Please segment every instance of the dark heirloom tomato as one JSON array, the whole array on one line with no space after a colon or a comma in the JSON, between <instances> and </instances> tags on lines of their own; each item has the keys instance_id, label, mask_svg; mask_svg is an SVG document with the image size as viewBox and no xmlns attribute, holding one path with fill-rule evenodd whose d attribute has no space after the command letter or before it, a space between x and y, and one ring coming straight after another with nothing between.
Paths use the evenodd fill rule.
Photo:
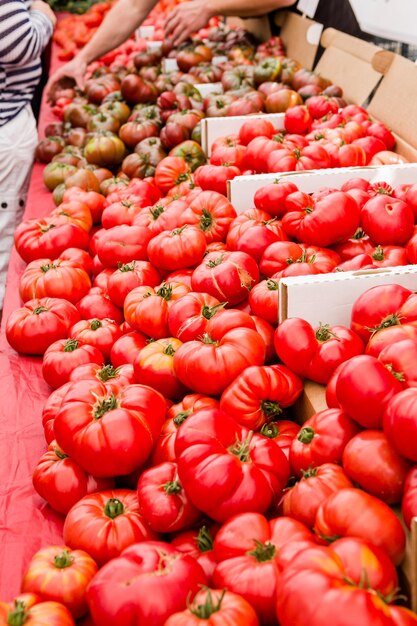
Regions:
<instances>
[{"instance_id":1,"label":"dark heirloom tomato","mask_svg":"<svg viewBox=\"0 0 417 626\"><path fill-rule=\"evenodd\" d=\"M342 363L364 352L364 344L358 335L348 328L340 325L336 326L322 325L315 329L305 320L298 318L288 318L276 328L274 341L277 354L281 361L299 375L303 376L322 384L326 384L330 379L336 368Z\"/></svg>"},{"instance_id":2,"label":"dark heirloom tomato","mask_svg":"<svg viewBox=\"0 0 417 626\"><path fill-rule=\"evenodd\" d=\"M242 597L227 590L202 588L197 594L192 602L185 611L172 614L165 623L164 626L197 626L203 622L208 626L219 626L227 624L246 626L259 626L258 618L256 613L249 603Z\"/></svg>"},{"instance_id":3,"label":"dark heirloom tomato","mask_svg":"<svg viewBox=\"0 0 417 626\"><path fill-rule=\"evenodd\" d=\"M351 537L358 537L366 540L385 551L396 566L403 560L405 548L405 532L399 519L387 504L359 489L348 488L335 492L321 505L317 513L314 531L322 539L329 541L346 536Z\"/></svg>"},{"instance_id":4,"label":"dark heirloom tomato","mask_svg":"<svg viewBox=\"0 0 417 626\"><path fill-rule=\"evenodd\" d=\"M74 460L69 458L59 447L56 441L52 441L48 447L48 451L41 456L34 470L32 480L35 489L39 495L47 501L51 508L60 513L67 514L71 507L75 504L85 495L105 489L110 489L115 486L113 478L96 478L85 472Z\"/></svg>"},{"instance_id":5,"label":"dark heirloom tomato","mask_svg":"<svg viewBox=\"0 0 417 626\"><path fill-rule=\"evenodd\" d=\"M254 430L259 430L266 424L280 417L284 409L293 404L300 396L303 390L303 384L299 377L286 367L282 365L274 365L270 366L254 366L246 368L225 390L221 397L220 408L236 420L241 425Z\"/></svg>"},{"instance_id":6,"label":"dark heirloom tomato","mask_svg":"<svg viewBox=\"0 0 417 626\"><path fill-rule=\"evenodd\" d=\"M344 449L347 444L360 430L358 425L339 409L335 408L321 411L315 414L305 422L298 435L292 442L290 450L290 460L291 468L298 477L310 468L319 466L325 463L332 463L341 464Z\"/></svg>"},{"instance_id":7,"label":"dark heirloom tomato","mask_svg":"<svg viewBox=\"0 0 417 626\"><path fill-rule=\"evenodd\" d=\"M166 405L164 398L156 391L142 385L130 385L125 387L118 393L109 390L103 383L90 380L73 382L67 391L62 405L55 419L54 428L57 441L62 448L87 471L95 476L109 477L131 473L142 465L149 457L155 441L158 436L165 417Z\"/></svg>"},{"instance_id":8,"label":"dark heirloom tomato","mask_svg":"<svg viewBox=\"0 0 417 626\"><path fill-rule=\"evenodd\" d=\"M193 506L188 497L178 476L177 463L168 461L154 466L144 471L140 476L137 489L139 511L152 530L163 533L176 532L190 527L198 521L201 515L198 509Z\"/></svg>"},{"instance_id":9,"label":"dark heirloom tomato","mask_svg":"<svg viewBox=\"0 0 417 626\"><path fill-rule=\"evenodd\" d=\"M175 461L175 441L178 430L185 420L194 413L202 409L209 408L218 408L219 404L217 400L208 396L204 396L201 394L191 394L185 396L180 403L171 406L168 411L166 420L163 426L159 437L155 445L152 456L152 463L155 465L168 461Z\"/></svg>"},{"instance_id":10,"label":"dark heirloom tomato","mask_svg":"<svg viewBox=\"0 0 417 626\"><path fill-rule=\"evenodd\" d=\"M263 625L272 626L276 624L275 608L277 591L280 585L281 574L278 560L281 549L290 543L313 540L313 535L303 524L287 517L269 520L259 513L249 512L236 515L227 521L219 530L214 541L214 554L218 563L214 571L213 580L215 587L226 588L240 595L247 600L256 611Z\"/></svg>"},{"instance_id":11,"label":"dark heirloom tomato","mask_svg":"<svg viewBox=\"0 0 417 626\"><path fill-rule=\"evenodd\" d=\"M101 566L117 556L130 545L145 541L156 539L157 535L150 529L139 513L139 508L135 491L124 489L112 489L85 496L75 504L69 512L65 520L63 534L65 543L71 548L85 550Z\"/></svg>"},{"instance_id":12,"label":"dark heirloom tomato","mask_svg":"<svg viewBox=\"0 0 417 626\"><path fill-rule=\"evenodd\" d=\"M169 544L158 541L148 541L129 547L116 559L102 568L90 585L87 594L87 602L95 623L110 626L135 626L139 624L157 626L163 626L171 615L186 608L187 603L192 599L200 588L206 584L207 580L202 568L193 557L183 554Z\"/></svg>"},{"instance_id":13,"label":"dark heirloom tomato","mask_svg":"<svg viewBox=\"0 0 417 626\"><path fill-rule=\"evenodd\" d=\"M18 352L26 354L42 355L53 342L66 338L72 325L79 321L80 316L75 306L65 300L56 298L42 298L28 301L23 307L17 309L10 314L6 324L6 338L10 345Z\"/></svg>"},{"instance_id":14,"label":"dark heirloom tomato","mask_svg":"<svg viewBox=\"0 0 417 626\"><path fill-rule=\"evenodd\" d=\"M315 523L317 511L321 504L333 493L343 488L353 487L353 485L344 471L340 466L330 463L326 463L322 465L303 471L300 480L292 487L285 491L282 505L284 514L303 523L308 527L312 528Z\"/></svg>"},{"instance_id":15,"label":"dark heirloom tomato","mask_svg":"<svg viewBox=\"0 0 417 626\"><path fill-rule=\"evenodd\" d=\"M270 440L241 427L228 415L216 409L204 409L189 417L178 431L175 446L180 479L192 503L202 511L217 521L224 521L234 514L249 511L265 512L277 501L289 477L289 464L283 452Z\"/></svg>"}]
</instances>

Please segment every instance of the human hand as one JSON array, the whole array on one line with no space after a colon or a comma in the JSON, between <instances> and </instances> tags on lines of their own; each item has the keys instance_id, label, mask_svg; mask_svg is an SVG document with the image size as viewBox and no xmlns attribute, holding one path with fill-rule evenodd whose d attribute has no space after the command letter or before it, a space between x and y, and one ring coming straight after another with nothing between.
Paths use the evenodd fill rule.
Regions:
<instances>
[{"instance_id":1,"label":"human hand","mask_svg":"<svg viewBox=\"0 0 417 626\"><path fill-rule=\"evenodd\" d=\"M207 6L207 0L192 0L180 4L173 10L167 19L164 26L165 34L170 37L172 44L177 46L187 40L191 34L196 32L207 25L212 15Z\"/></svg>"},{"instance_id":2,"label":"human hand","mask_svg":"<svg viewBox=\"0 0 417 626\"><path fill-rule=\"evenodd\" d=\"M81 55L77 55L76 57L54 72L50 77L45 87L45 91L50 102L54 102L55 98L55 92L61 88L60 82L61 82L66 78L72 79L80 89L84 89L85 79L85 75L87 64Z\"/></svg>"},{"instance_id":3,"label":"human hand","mask_svg":"<svg viewBox=\"0 0 417 626\"><path fill-rule=\"evenodd\" d=\"M57 20L56 15L48 4L42 0L34 0L31 5L30 10L35 10L40 12L47 16L55 27Z\"/></svg>"}]
</instances>

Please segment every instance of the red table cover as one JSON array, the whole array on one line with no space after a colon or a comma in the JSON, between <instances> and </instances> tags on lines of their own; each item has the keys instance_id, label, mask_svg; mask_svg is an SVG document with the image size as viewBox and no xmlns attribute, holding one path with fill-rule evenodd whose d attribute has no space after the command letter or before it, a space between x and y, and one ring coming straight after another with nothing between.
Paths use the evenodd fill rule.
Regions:
<instances>
[{"instance_id":1,"label":"red table cover","mask_svg":"<svg viewBox=\"0 0 417 626\"><path fill-rule=\"evenodd\" d=\"M43 380L41 370L42 358L18 355L8 344L5 335L6 321L10 313L21 305L18 290L20 276L25 266L14 248L10 259L0 336L0 536L0 601L9 601L19 592L22 575L31 557L41 546L63 543L62 532L64 518L55 513L36 493L32 485L32 472L40 456L47 450L41 421L42 408L51 390ZM42 176L44 165L36 163L33 168L24 219L46 216L54 206L52 195L44 186ZM48 123L57 119L51 112L44 94L38 126L39 135L43 137L43 130ZM53 46L51 57L51 74L61 63L57 57L57 48Z\"/></svg>"}]
</instances>

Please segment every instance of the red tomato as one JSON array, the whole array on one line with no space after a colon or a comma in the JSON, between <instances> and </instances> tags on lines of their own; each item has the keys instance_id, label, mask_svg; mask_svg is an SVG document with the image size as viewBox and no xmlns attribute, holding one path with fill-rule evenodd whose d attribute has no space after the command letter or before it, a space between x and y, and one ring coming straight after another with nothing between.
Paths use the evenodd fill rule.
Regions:
<instances>
[{"instance_id":1,"label":"red tomato","mask_svg":"<svg viewBox=\"0 0 417 626\"><path fill-rule=\"evenodd\" d=\"M65 299L75 304L86 295L91 287L91 282L87 272L75 262L59 259L53 261L50 259L39 259L28 264L20 279L19 293L23 302L33 299L46 297L61 298Z\"/></svg>"},{"instance_id":2,"label":"red tomato","mask_svg":"<svg viewBox=\"0 0 417 626\"><path fill-rule=\"evenodd\" d=\"M167 337L169 333L168 318L169 320L169 311L174 302L180 299L190 291L183 283L167 283L163 282L159 287L153 288L146 286L138 287L132 290L126 297L124 307L124 314L126 320L132 328L141 332L155 339L161 339Z\"/></svg>"},{"instance_id":3,"label":"red tomato","mask_svg":"<svg viewBox=\"0 0 417 626\"><path fill-rule=\"evenodd\" d=\"M328 152L321 146L316 144L307 146L302 148L293 148L295 149L284 148L272 152L267 159L268 173L312 170L313 169L324 169L329 168L331 164Z\"/></svg>"},{"instance_id":4,"label":"red tomato","mask_svg":"<svg viewBox=\"0 0 417 626\"><path fill-rule=\"evenodd\" d=\"M378 360L380 361L393 372L406 387L417 387L417 363L415 358L417 351L417 328L413 326L409 327L416 331L416 338L404 339L399 341L395 341L384 347L378 356ZM405 329L408 325L399 328Z\"/></svg>"},{"instance_id":5,"label":"red tomato","mask_svg":"<svg viewBox=\"0 0 417 626\"><path fill-rule=\"evenodd\" d=\"M167 193L171 188L188 179L190 172L189 166L183 158L176 156L168 156L160 161L157 166L155 172L155 184L163 193Z\"/></svg>"},{"instance_id":6,"label":"red tomato","mask_svg":"<svg viewBox=\"0 0 417 626\"><path fill-rule=\"evenodd\" d=\"M213 398L199 394L192 394L184 396L180 403L172 405L167 412L167 417L153 451L152 460L153 466L168 461L175 461L175 443L177 432L183 422L191 415L197 411L207 408L219 408L219 402Z\"/></svg>"},{"instance_id":7,"label":"red tomato","mask_svg":"<svg viewBox=\"0 0 417 626\"><path fill-rule=\"evenodd\" d=\"M271 244L265 251L263 255L259 266L262 273L267 276L280 278L285 276L300 275L311 273L315 274L331 272L340 262L340 258L338 254L331 250L324 248L291 242L282 241Z\"/></svg>"},{"instance_id":8,"label":"red tomato","mask_svg":"<svg viewBox=\"0 0 417 626\"><path fill-rule=\"evenodd\" d=\"M122 332L118 324L111 319L105 318L103 319L97 319L81 320L71 327L69 331L69 335L70 339L76 340L83 344L87 344L96 348L101 352L104 357L105 361L109 361L111 348L116 340L122 336Z\"/></svg>"},{"instance_id":9,"label":"red tomato","mask_svg":"<svg viewBox=\"0 0 417 626\"><path fill-rule=\"evenodd\" d=\"M87 553L81 550L72 550L65 546L49 546L38 551L31 559L22 580L21 588L22 592L38 594L44 601L55 601L64 605L71 613L75 619L80 617L86 613L88 609L86 599L86 589L98 570L97 564Z\"/></svg>"},{"instance_id":10,"label":"red tomato","mask_svg":"<svg viewBox=\"0 0 417 626\"><path fill-rule=\"evenodd\" d=\"M385 408L390 400L403 389L402 383L394 377L383 364L374 357L367 355L361 355L351 358L339 373L336 384L336 398L342 410L364 428L378 429L382 428L382 421Z\"/></svg>"},{"instance_id":11,"label":"red tomato","mask_svg":"<svg viewBox=\"0 0 417 626\"><path fill-rule=\"evenodd\" d=\"M179 476L187 494L194 505L215 520L224 521L232 515L250 510L263 513L274 503L279 496L289 477L289 466L284 454L273 442L262 436L251 433L237 424L231 417L216 409L205 409L198 412L186 420L178 432L175 445Z\"/></svg>"},{"instance_id":12,"label":"red tomato","mask_svg":"<svg viewBox=\"0 0 417 626\"><path fill-rule=\"evenodd\" d=\"M246 368L242 373L238 375L222 394L219 408L236 420L240 424L250 429L257 430L261 429L263 425L280 417L284 409L290 406L299 398L303 391L303 385L299 377L283 365L274 365L270 366L254 366Z\"/></svg>"},{"instance_id":13,"label":"red tomato","mask_svg":"<svg viewBox=\"0 0 417 626\"><path fill-rule=\"evenodd\" d=\"M292 442L290 450L290 465L297 476L301 476L303 472L326 463L332 463L341 464L344 449L347 444L360 430L356 423L339 409L335 408L321 411L315 414L305 422L298 435Z\"/></svg>"},{"instance_id":14,"label":"red tomato","mask_svg":"<svg viewBox=\"0 0 417 626\"><path fill-rule=\"evenodd\" d=\"M155 466L143 472L138 483L137 491L140 513L154 532L166 533L183 530L195 524L200 519L200 513L189 500L179 478L176 463L168 461Z\"/></svg>"},{"instance_id":15,"label":"red tomato","mask_svg":"<svg viewBox=\"0 0 417 626\"><path fill-rule=\"evenodd\" d=\"M332 463L326 463L314 468L310 468L306 471L303 470L300 480L291 488L286 491L283 500L283 513L288 516L301 522L308 527L313 528L316 518L317 511L321 504L326 501L331 494L341 489L353 487L352 483L341 467Z\"/></svg>"},{"instance_id":16,"label":"red tomato","mask_svg":"<svg viewBox=\"0 0 417 626\"><path fill-rule=\"evenodd\" d=\"M132 385L125 387L118 393L111 391L102 383L86 380L72 383L66 394L62 405L55 419L54 428L58 444L86 471L96 476L105 477L112 477L131 473L145 462L151 453L155 441L158 436L165 417L166 405L164 398L157 391L141 385Z\"/></svg>"},{"instance_id":17,"label":"red tomato","mask_svg":"<svg viewBox=\"0 0 417 626\"><path fill-rule=\"evenodd\" d=\"M124 489L115 489L100 492L86 496L73 506L66 518L63 531L65 543L71 548L85 550L101 566L119 555L124 549L133 544L156 539L157 535L150 529L139 513L139 508L135 491Z\"/></svg>"},{"instance_id":18,"label":"red tomato","mask_svg":"<svg viewBox=\"0 0 417 626\"><path fill-rule=\"evenodd\" d=\"M206 588L199 591L192 602L185 611L179 613L175 613L168 618L163 626L197 626L203 622L208 626L220 626L227 623L235 625L248 626L259 626L257 614L248 602L244 598L225 589L210 589Z\"/></svg>"},{"instance_id":19,"label":"red tomato","mask_svg":"<svg viewBox=\"0 0 417 626\"><path fill-rule=\"evenodd\" d=\"M143 209L139 215L134 219L134 225L147 227L154 236L166 230L173 230L181 225L181 218L184 211L189 204L183 200L173 200L167 197L160 200L154 205Z\"/></svg>"},{"instance_id":20,"label":"red tomato","mask_svg":"<svg viewBox=\"0 0 417 626\"><path fill-rule=\"evenodd\" d=\"M14 624L24 624L27 626L75 626L75 622L72 617L68 609L61 604L53 601L42 602L39 596L31 593L22 594L14 599L13 603L0 602L0 622L5 625Z\"/></svg>"},{"instance_id":21,"label":"red tomato","mask_svg":"<svg viewBox=\"0 0 417 626\"><path fill-rule=\"evenodd\" d=\"M207 255L203 261L194 271L192 277L192 286L193 290L208 293L222 302L228 302L229 305L233 305L243 301L248 295L253 286L259 281L259 272L258 267L254 259L244 252L212 252Z\"/></svg>"},{"instance_id":22,"label":"red tomato","mask_svg":"<svg viewBox=\"0 0 417 626\"><path fill-rule=\"evenodd\" d=\"M365 352L370 355L374 356L378 358L381 353L385 348L394 344L396 345L405 340L417 340L417 326L414 322L400 325L383 328L374 334L369 340ZM401 370L397 370L388 363L383 362L388 368L401 382L405 382L404 378L401 374Z\"/></svg>"},{"instance_id":23,"label":"red tomato","mask_svg":"<svg viewBox=\"0 0 417 626\"><path fill-rule=\"evenodd\" d=\"M186 391L182 379L178 375L174 366L175 360L175 356L181 348L183 344L177 338L169 337L151 342L140 351L134 361L135 378L137 382L153 388L168 398L176 399L182 397Z\"/></svg>"},{"instance_id":24,"label":"red tomato","mask_svg":"<svg viewBox=\"0 0 417 626\"><path fill-rule=\"evenodd\" d=\"M390 245L382 246L378 245L371 255L372 261L374 267L391 267L405 265L408 263L407 250L400 246L388 246Z\"/></svg>"},{"instance_id":25,"label":"red tomato","mask_svg":"<svg viewBox=\"0 0 417 626\"><path fill-rule=\"evenodd\" d=\"M416 404L417 396L417 388L409 388L399 393L390 399L386 406L383 421L384 432L391 443L399 454L412 461L417 461L417 449L415 435L417 424Z\"/></svg>"},{"instance_id":26,"label":"red tomato","mask_svg":"<svg viewBox=\"0 0 417 626\"><path fill-rule=\"evenodd\" d=\"M345 536L362 538L384 550L396 565L400 563L404 555L405 547L405 534L400 521L390 507L380 500L358 489L349 488L338 491L330 496L320 507L317 513L314 531L319 537L329 541L335 537L340 538Z\"/></svg>"},{"instance_id":27,"label":"red tomato","mask_svg":"<svg viewBox=\"0 0 417 626\"><path fill-rule=\"evenodd\" d=\"M278 518L268 521L262 514L251 512L235 515L220 528L215 538L214 545L214 554L218 563L214 571L213 578L214 585L219 588L226 588L242 596L254 608L260 619L262 624L271 625L276 623L275 612L276 596L280 583L280 572L277 559L281 548L287 544L294 542L313 539L312 533L302 524L287 517Z\"/></svg>"},{"instance_id":28,"label":"red tomato","mask_svg":"<svg viewBox=\"0 0 417 626\"><path fill-rule=\"evenodd\" d=\"M274 340L276 352L281 361L293 371L300 375L322 384L327 383L338 366L351 358L364 352L364 345L359 336L348 328L340 325L336 326L322 325L315 329L305 320L298 318L290 318L283 321L276 330Z\"/></svg>"},{"instance_id":29,"label":"red tomato","mask_svg":"<svg viewBox=\"0 0 417 626\"><path fill-rule=\"evenodd\" d=\"M216 564L213 548L214 542L214 537L218 529L218 524L214 524L210 526L202 526L197 530L186 531L176 535L171 541L171 545L183 553L191 556L196 559L203 569L207 577L209 583L211 583L213 574Z\"/></svg>"},{"instance_id":30,"label":"red tomato","mask_svg":"<svg viewBox=\"0 0 417 626\"><path fill-rule=\"evenodd\" d=\"M17 309L10 314L6 324L6 338L10 345L18 352L26 354L42 355L52 343L58 340L67 338L69 329L80 319L79 313L74 305L62 299L52 298L43 298L27 301L23 307Z\"/></svg>"},{"instance_id":31,"label":"red tomato","mask_svg":"<svg viewBox=\"0 0 417 626\"><path fill-rule=\"evenodd\" d=\"M285 241L287 238L281 226L280 222L273 218L267 213L256 209L251 209L241 214L234 220L230 226L226 241L228 250L237 250L248 253L251 256L259 263L266 248L273 243L277 241Z\"/></svg>"},{"instance_id":32,"label":"red tomato","mask_svg":"<svg viewBox=\"0 0 417 626\"><path fill-rule=\"evenodd\" d=\"M237 215L235 210L231 203L221 194L214 191L203 191L196 196L189 205L188 209L183 212L181 219L181 225L188 224L198 226L204 234L208 244L214 241L225 241L231 223Z\"/></svg>"},{"instance_id":33,"label":"red tomato","mask_svg":"<svg viewBox=\"0 0 417 626\"><path fill-rule=\"evenodd\" d=\"M349 441L343 453L343 466L348 476L364 490L380 499L388 504L394 504L401 501L406 475L410 467L408 463L398 454L384 433L379 431L368 430L359 433Z\"/></svg>"},{"instance_id":34,"label":"red tomato","mask_svg":"<svg viewBox=\"0 0 417 626\"><path fill-rule=\"evenodd\" d=\"M304 626L306 618L311 626L321 626L326 623L336 626L343 626L352 620L362 626L374 626L378 624L397 626L415 626L417 618L407 609L390 605L383 599L386 579L384 559L378 562L374 551L367 552L368 560L363 556L358 558L353 567L345 564L334 550L321 546L317 546L298 553L284 570L277 598L277 616L281 626ZM379 568L383 570L381 577L381 589L364 586L362 579L379 581L374 572ZM320 614L311 605L311 597L320 597ZM349 573L359 572L359 576L351 577Z\"/></svg>"},{"instance_id":35,"label":"red tomato","mask_svg":"<svg viewBox=\"0 0 417 626\"><path fill-rule=\"evenodd\" d=\"M396 200L391 197L384 194L378 194L368 200L361 210L361 224L363 228L372 240L382 245L403 245L410 239L413 234L414 226L414 213L411 207L405 202L401 200Z\"/></svg>"},{"instance_id":36,"label":"red tomato","mask_svg":"<svg viewBox=\"0 0 417 626\"><path fill-rule=\"evenodd\" d=\"M252 365L262 365L264 361L266 346L261 336L251 328L236 328L218 336L215 340L206 332L202 338L184 343L176 352L174 358L175 371L179 379L187 388L199 393L214 395L220 394L244 369Z\"/></svg>"},{"instance_id":37,"label":"red tomato","mask_svg":"<svg viewBox=\"0 0 417 626\"><path fill-rule=\"evenodd\" d=\"M186 608L186 603L192 599L202 585L206 584L207 580L202 568L192 557L183 554L168 544L158 541L149 541L128 547L119 557L101 569L89 587L87 595L88 604L95 623L111 626L135 626L140 623L156 626L163 626L170 615Z\"/></svg>"},{"instance_id":38,"label":"red tomato","mask_svg":"<svg viewBox=\"0 0 417 626\"><path fill-rule=\"evenodd\" d=\"M288 460L289 458L289 453L292 440L298 435L299 427L296 423L288 420L277 420L266 424L260 429L259 433L263 436L268 438L281 448Z\"/></svg>"},{"instance_id":39,"label":"red tomato","mask_svg":"<svg viewBox=\"0 0 417 626\"><path fill-rule=\"evenodd\" d=\"M284 123L285 128L287 132L292 133L296 133L303 134L308 133L311 129L312 121L313 119L308 108L302 105L298 105L290 108L285 112Z\"/></svg>"},{"instance_id":40,"label":"red tomato","mask_svg":"<svg viewBox=\"0 0 417 626\"><path fill-rule=\"evenodd\" d=\"M101 316L112 319L120 325L123 321L123 313L118 307L114 305L105 291L98 287L93 287L86 296L77 302L76 306L82 319L92 319Z\"/></svg>"},{"instance_id":41,"label":"red tomato","mask_svg":"<svg viewBox=\"0 0 417 626\"><path fill-rule=\"evenodd\" d=\"M349 194L339 191L330 191L327 195L314 199L304 192L296 192L286 197L286 212L282 219L282 226L289 237L310 244L323 247L333 245L350 237L355 233L359 225L360 215L360 210L357 204Z\"/></svg>"},{"instance_id":42,"label":"red tomato","mask_svg":"<svg viewBox=\"0 0 417 626\"><path fill-rule=\"evenodd\" d=\"M126 225L120 225L109 229L103 234L97 242L97 253L100 260L106 267L112 267L116 268L119 264L128 264L132 262L132 259L143 261L147 261L147 245L153 235L147 228L134 225L130 226Z\"/></svg>"},{"instance_id":43,"label":"red tomato","mask_svg":"<svg viewBox=\"0 0 417 626\"><path fill-rule=\"evenodd\" d=\"M204 234L198 227L185 224L180 228L175 229L170 232L164 231L157 235L149 242L147 251L150 262L159 269L172 271L192 267L201 262L206 250L206 239Z\"/></svg>"},{"instance_id":44,"label":"red tomato","mask_svg":"<svg viewBox=\"0 0 417 626\"><path fill-rule=\"evenodd\" d=\"M104 384L105 386L110 392L114 390L116 394L121 388L134 383L134 372L132 364L125 364L115 369L112 365L105 365L87 364L76 367L71 374L70 378L71 382L90 380L94 382L98 381Z\"/></svg>"},{"instance_id":45,"label":"red tomato","mask_svg":"<svg viewBox=\"0 0 417 626\"><path fill-rule=\"evenodd\" d=\"M49 346L45 352L42 364L42 374L46 382L54 389L59 387L68 381L73 370L80 365L89 363L102 364L104 360L102 353L95 347L87 344L83 344L76 340L72 339L60 339Z\"/></svg>"},{"instance_id":46,"label":"red tomato","mask_svg":"<svg viewBox=\"0 0 417 626\"><path fill-rule=\"evenodd\" d=\"M200 166L195 173L195 182L204 190L214 191L227 197L227 181L232 180L237 176L241 175L239 168L228 163L216 165L211 164Z\"/></svg>"},{"instance_id":47,"label":"red tomato","mask_svg":"<svg viewBox=\"0 0 417 626\"><path fill-rule=\"evenodd\" d=\"M102 216L102 226L106 229L110 229L116 226L125 225L132 226L137 215L141 212L143 208L147 206L147 202L146 197L136 201L122 200L109 204L104 210Z\"/></svg>"},{"instance_id":48,"label":"red tomato","mask_svg":"<svg viewBox=\"0 0 417 626\"><path fill-rule=\"evenodd\" d=\"M413 466L408 473L406 479L404 486L404 493L402 501L402 513L404 521L408 528L411 528L412 521L417 515L417 471L416 466Z\"/></svg>"},{"instance_id":49,"label":"red tomato","mask_svg":"<svg viewBox=\"0 0 417 626\"><path fill-rule=\"evenodd\" d=\"M272 279L268 279L260 282L253 288L249 295L249 304L254 314L273 325L275 327L278 323L278 291L279 285L278 281Z\"/></svg>"},{"instance_id":50,"label":"red tomato","mask_svg":"<svg viewBox=\"0 0 417 626\"><path fill-rule=\"evenodd\" d=\"M160 283L161 279L159 274L155 267L146 261L132 261L131 263L121 264L109 277L107 285L108 294L113 303L118 307L123 308L124 302L127 294L137 287L145 285L154 287Z\"/></svg>"},{"instance_id":51,"label":"red tomato","mask_svg":"<svg viewBox=\"0 0 417 626\"><path fill-rule=\"evenodd\" d=\"M240 143L244 145L248 145L254 138L259 136L272 137L276 132L275 128L271 121L261 118L250 120L243 123L239 131L238 135Z\"/></svg>"},{"instance_id":52,"label":"red tomato","mask_svg":"<svg viewBox=\"0 0 417 626\"><path fill-rule=\"evenodd\" d=\"M15 246L17 251L24 261L28 263L37 259L48 258L58 258L67 248L80 248L85 250L88 248L89 238L88 232L81 227L74 223L64 221L63 217L54 217L50 216L46 218L27 220L22 221L17 228L14 235Z\"/></svg>"},{"instance_id":53,"label":"red tomato","mask_svg":"<svg viewBox=\"0 0 417 626\"><path fill-rule=\"evenodd\" d=\"M280 218L286 213L285 200L288 195L299 190L294 183L286 182L282 178L257 190L254 196L254 203L256 208L266 212L272 216Z\"/></svg>"},{"instance_id":54,"label":"red tomato","mask_svg":"<svg viewBox=\"0 0 417 626\"><path fill-rule=\"evenodd\" d=\"M132 331L119 338L113 345L110 355L111 363L116 369L125 364L133 364L134 361L139 351L147 345L148 339L145 335L137 331Z\"/></svg>"},{"instance_id":55,"label":"red tomato","mask_svg":"<svg viewBox=\"0 0 417 626\"><path fill-rule=\"evenodd\" d=\"M224 307L224 303L220 303L217 299L210 295L205 293L190 292L177 301L173 303L168 312L168 320L169 332L183 342L193 340L203 335L206 331L208 322L218 310Z\"/></svg>"}]
</instances>

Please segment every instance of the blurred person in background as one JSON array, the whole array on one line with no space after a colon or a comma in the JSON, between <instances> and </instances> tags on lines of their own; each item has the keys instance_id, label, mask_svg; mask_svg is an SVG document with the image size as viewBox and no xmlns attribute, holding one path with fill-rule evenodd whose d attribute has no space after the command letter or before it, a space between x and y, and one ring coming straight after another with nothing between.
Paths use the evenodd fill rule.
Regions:
<instances>
[{"instance_id":1,"label":"blurred person in background","mask_svg":"<svg viewBox=\"0 0 417 626\"><path fill-rule=\"evenodd\" d=\"M0 312L3 302L8 262L13 240L14 231L23 214L34 153L37 142L36 122L30 105L34 92L42 74L41 54L52 35L56 20L55 16L49 5L41 0L28 1L22 0L0 0Z\"/></svg>"}]
</instances>

